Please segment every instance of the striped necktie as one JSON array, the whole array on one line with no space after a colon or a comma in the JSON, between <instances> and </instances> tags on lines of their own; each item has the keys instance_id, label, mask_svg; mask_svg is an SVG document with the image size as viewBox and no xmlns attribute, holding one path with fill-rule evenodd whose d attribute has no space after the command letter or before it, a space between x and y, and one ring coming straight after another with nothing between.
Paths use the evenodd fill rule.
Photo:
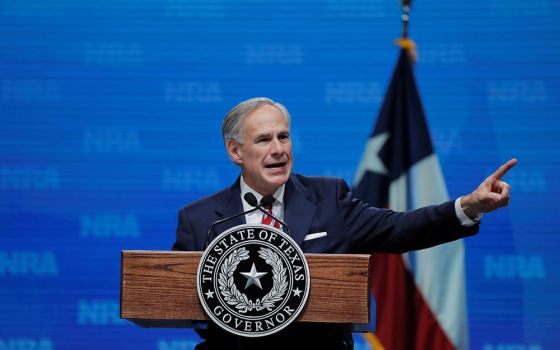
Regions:
<instances>
[{"instance_id":1,"label":"striped necktie","mask_svg":"<svg viewBox=\"0 0 560 350\"><path fill-rule=\"evenodd\" d=\"M263 213L263 216L261 222L262 224L274 226L275 228L280 229L280 223L272 218L271 216ZM264 207L264 209L269 213L273 212L272 211L272 204L270 204Z\"/></svg>"}]
</instances>

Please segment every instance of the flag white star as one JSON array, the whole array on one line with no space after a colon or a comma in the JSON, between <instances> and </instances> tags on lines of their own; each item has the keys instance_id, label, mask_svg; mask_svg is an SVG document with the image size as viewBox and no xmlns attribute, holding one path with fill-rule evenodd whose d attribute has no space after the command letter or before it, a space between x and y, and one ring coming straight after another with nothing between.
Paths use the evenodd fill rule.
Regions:
<instances>
[{"instance_id":1,"label":"flag white star","mask_svg":"<svg viewBox=\"0 0 560 350\"><path fill-rule=\"evenodd\" d=\"M356 186L359 184L362 178L366 171L370 171L376 173L384 175L388 174L388 170L385 166L381 160L379 156L379 152L386 142L390 135L388 131L383 133L379 134L369 140L366 145L363 155L355 176L353 184Z\"/></svg>"},{"instance_id":2,"label":"flag white star","mask_svg":"<svg viewBox=\"0 0 560 350\"><path fill-rule=\"evenodd\" d=\"M268 272L257 272L256 268L254 262L250 271L251 272L239 272L247 278L247 282L245 286L245 289L254 284L255 285L261 289L262 289L262 286L260 281L260 277L264 276Z\"/></svg>"}]
</instances>

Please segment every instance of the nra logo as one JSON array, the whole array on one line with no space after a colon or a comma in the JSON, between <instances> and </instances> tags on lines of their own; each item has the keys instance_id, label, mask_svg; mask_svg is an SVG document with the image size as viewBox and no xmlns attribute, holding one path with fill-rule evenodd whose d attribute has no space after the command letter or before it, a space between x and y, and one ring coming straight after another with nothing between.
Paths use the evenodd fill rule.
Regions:
<instances>
[{"instance_id":1,"label":"nra logo","mask_svg":"<svg viewBox=\"0 0 560 350\"><path fill-rule=\"evenodd\" d=\"M185 168L181 169L174 169L164 168L162 175L162 187L163 191L204 191L206 192L215 191L221 188L221 182L219 177L219 173L215 170L206 170L198 168L196 169Z\"/></svg>"},{"instance_id":2,"label":"nra logo","mask_svg":"<svg viewBox=\"0 0 560 350\"><path fill-rule=\"evenodd\" d=\"M138 43L130 42L86 42L84 49L84 63L92 65L140 65L144 63L144 56L143 51Z\"/></svg>"},{"instance_id":3,"label":"nra logo","mask_svg":"<svg viewBox=\"0 0 560 350\"><path fill-rule=\"evenodd\" d=\"M0 350L54 350L53 342L49 339L39 339L37 340L29 338L15 338L1 339L0 337Z\"/></svg>"},{"instance_id":4,"label":"nra logo","mask_svg":"<svg viewBox=\"0 0 560 350\"><path fill-rule=\"evenodd\" d=\"M164 98L166 102L209 103L218 103L222 101L221 85L217 82L191 81L166 81L164 88Z\"/></svg>"},{"instance_id":5,"label":"nra logo","mask_svg":"<svg viewBox=\"0 0 560 350\"><path fill-rule=\"evenodd\" d=\"M83 215L81 218L81 237L107 238L112 237L120 238L123 237L140 237L140 231L137 217L134 215L100 214L102 215Z\"/></svg>"},{"instance_id":6,"label":"nra logo","mask_svg":"<svg viewBox=\"0 0 560 350\"><path fill-rule=\"evenodd\" d=\"M64 15L66 11L64 10L68 10L68 6L62 2L49 2L47 6L43 0L27 0L25 1L4 1L0 3L0 12L3 16L12 17L39 18L59 16Z\"/></svg>"},{"instance_id":7,"label":"nra logo","mask_svg":"<svg viewBox=\"0 0 560 350\"><path fill-rule=\"evenodd\" d=\"M58 275L58 266L55 254L51 252L4 252L0 251L0 275L25 276L54 276Z\"/></svg>"},{"instance_id":8,"label":"nra logo","mask_svg":"<svg viewBox=\"0 0 560 350\"><path fill-rule=\"evenodd\" d=\"M55 80L25 79L6 79L1 82L0 96L3 101L23 103L29 102L57 101L62 99L59 82Z\"/></svg>"},{"instance_id":9,"label":"nra logo","mask_svg":"<svg viewBox=\"0 0 560 350\"><path fill-rule=\"evenodd\" d=\"M17 166L0 166L0 189L13 190L56 190L60 188L60 179L58 171L55 167L51 166L47 167L41 167L25 166L21 167Z\"/></svg>"},{"instance_id":10,"label":"nra logo","mask_svg":"<svg viewBox=\"0 0 560 350\"><path fill-rule=\"evenodd\" d=\"M128 323L120 317L120 303L110 300L98 300L90 301L80 300L78 304L77 323L81 325L124 325Z\"/></svg>"},{"instance_id":11,"label":"nra logo","mask_svg":"<svg viewBox=\"0 0 560 350\"><path fill-rule=\"evenodd\" d=\"M352 1L326 0L326 12L329 17L350 18L367 18L385 16L394 12L394 8L390 2L378 1Z\"/></svg>"},{"instance_id":12,"label":"nra logo","mask_svg":"<svg viewBox=\"0 0 560 350\"><path fill-rule=\"evenodd\" d=\"M489 0L486 6L489 6L491 16L492 15L497 15L507 17L513 17L522 16L524 19L532 16L545 16L553 14L552 5L550 5L556 3L549 0L540 0L537 2L532 2L524 0L511 0L507 1L499 0Z\"/></svg>"},{"instance_id":13,"label":"nra logo","mask_svg":"<svg viewBox=\"0 0 560 350\"><path fill-rule=\"evenodd\" d=\"M142 150L142 146L140 136L136 130L131 129L110 128L106 129L86 129L83 138L83 151L86 153L114 153L123 154L136 153Z\"/></svg>"},{"instance_id":14,"label":"nra logo","mask_svg":"<svg viewBox=\"0 0 560 350\"><path fill-rule=\"evenodd\" d=\"M346 81L340 81L338 82L326 82L325 87L325 97L324 99L326 104L353 104L368 105L380 102L382 97L382 90L378 82Z\"/></svg>"},{"instance_id":15,"label":"nra logo","mask_svg":"<svg viewBox=\"0 0 560 350\"><path fill-rule=\"evenodd\" d=\"M434 43L423 46L418 57L418 62L429 64L461 64L466 62L466 56L463 44L457 43Z\"/></svg>"},{"instance_id":16,"label":"nra logo","mask_svg":"<svg viewBox=\"0 0 560 350\"><path fill-rule=\"evenodd\" d=\"M165 0L164 15L169 18L222 18L226 16L226 11L222 0L192 0L188 1L180 0Z\"/></svg>"},{"instance_id":17,"label":"nra logo","mask_svg":"<svg viewBox=\"0 0 560 350\"><path fill-rule=\"evenodd\" d=\"M303 51L300 45L294 44L285 44L280 43L276 44L252 44L247 46L246 55L246 62L253 65L260 64L294 65L298 65L303 63Z\"/></svg>"},{"instance_id":18,"label":"nra logo","mask_svg":"<svg viewBox=\"0 0 560 350\"><path fill-rule=\"evenodd\" d=\"M536 255L532 255L528 256L524 255L487 255L484 259L484 271L486 279L511 280L515 279L526 280L546 279L546 274L545 267L542 256Z\"/></svg>"},{"instance_id":19,"label":"nra logo","mask_svg":"<svg viewBox=\"0 0 560 350\"><path fill-rule=\"evenodd\" d=\"M489 102L496 104L507 103L539 103L548 101L548 93L544 82L540 80L519 80L511 81L488 81L487 86L488 96Z\"/></svg>"},{"instance_id":20,"label":"nra logo","mask_svg":"<svg viewBox=\"0 0 560 350\"><path fill-rule=\"evenodd\" d=\"M465 148L464 141L461 134L462 129L455 128L453 129L432 128L432 137L437 150L439 155L448 155L461 154L465 153Z\"/></svg>"}]
</instances>

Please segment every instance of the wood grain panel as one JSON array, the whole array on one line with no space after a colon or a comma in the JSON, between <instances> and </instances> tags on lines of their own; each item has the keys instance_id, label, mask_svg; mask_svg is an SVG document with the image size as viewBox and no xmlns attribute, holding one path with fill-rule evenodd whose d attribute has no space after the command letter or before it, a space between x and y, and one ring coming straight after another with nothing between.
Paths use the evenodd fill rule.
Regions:
<instances>
[{"instance_id":1,"label":"wood grain panel","mask_svg":"<svg viewBox=\"0 0 560 350\"><path fill-rule=\"evenodd\" d=\"M150 251L122 251L121 270L121 317L132 321L143 320L143 326L150 326L166 327L166 320L204 320L208 319L199 301L196 289L196 276L198 264L203 252ZM307 304L298 320L304 322L361 323L369 323L369 255L306 254L311 276L311 287Z\"/></svg>"}]
</instances>

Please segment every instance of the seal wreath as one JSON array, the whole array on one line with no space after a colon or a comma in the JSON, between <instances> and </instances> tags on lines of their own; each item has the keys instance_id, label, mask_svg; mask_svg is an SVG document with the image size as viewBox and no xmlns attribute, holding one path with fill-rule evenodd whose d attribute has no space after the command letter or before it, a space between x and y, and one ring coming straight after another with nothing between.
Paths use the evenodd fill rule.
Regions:
<instances>
[{"instance_id":1,"label":"seal wreath","mask_svg":"<svg viewBox=\"0 0 560 350\"><path fill-rule=\"evenodd\" d=\"M245 294L239 291L235 285L233 275L237 266L241 260L249 259L249 254L245 247L243 247L233 251L231 255L225 260L221 267L218 279L221 294L223 295L224 299L228 304L234 306L240 313L245 313L254 309L258 311L265 309L271 311L274 307L276 302L280 301L284 295L288 286L286 279L286 269L283 265L280 257L275 252L268 248L260 248L258 255L273 267L273 286L269 293L265 295L262 299L257 299L256 302L247 298Z\"/></svg>"}]
</instances>

